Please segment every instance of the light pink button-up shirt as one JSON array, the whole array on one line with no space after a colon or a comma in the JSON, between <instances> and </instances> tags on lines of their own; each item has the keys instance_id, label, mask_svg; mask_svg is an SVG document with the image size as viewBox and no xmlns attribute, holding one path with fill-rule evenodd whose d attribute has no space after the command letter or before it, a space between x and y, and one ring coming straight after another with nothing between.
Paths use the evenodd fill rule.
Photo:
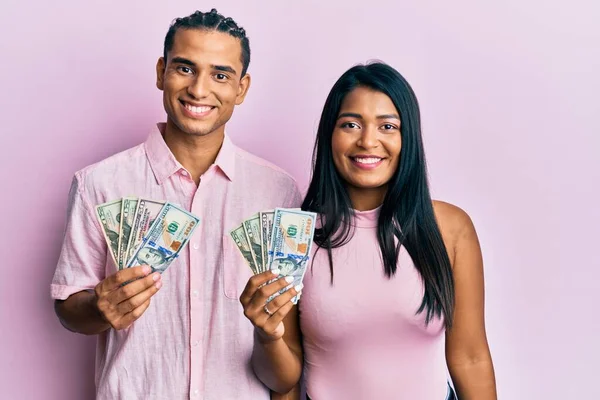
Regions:
<instances>
[{"instance_id":1,"label":"light pink button-up shirt","mask_svg":"<svg viewBox=\"0 0 600 400\"><path fill-rule=\"evenodd\" d=\"M234 146L226 136L215 162L202 177L198 187L170 151L161 135L165 124L159 124L145 143L111 157L76 173L70 191L67 226L61 254L51 287L51 294L54 299L64 299L76 292L94 288L98 282L117 271L108 251L100 226L94 215L94 207L98 204L127 196L169 201L180 204L202 219L183 254L162 274L163 285L144 314L127 329L118 331L111 329L98 336L96 375L97 395L99 399L187 399L252 400L269 399L269 391L254 375L250 362L253 345L253 327L244 316L238 298L252 273L242 259L227 232L255 212L276 207L298 207L301 199L294 179L277 167Z\"/></svg>"}]
</instances>

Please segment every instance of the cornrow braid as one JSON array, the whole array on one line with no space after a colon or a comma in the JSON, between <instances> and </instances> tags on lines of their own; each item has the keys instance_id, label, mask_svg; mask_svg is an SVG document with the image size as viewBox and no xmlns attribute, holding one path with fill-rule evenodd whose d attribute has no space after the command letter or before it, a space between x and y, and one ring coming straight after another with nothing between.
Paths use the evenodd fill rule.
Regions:
<instances>
[{"instance_id":1,"label":"cornrow braid","mask_svg":"<svg viewBox=\"0 0 600 400\"><path fill-rule=\"evenodd\" d=\"M185 17L176 18L170 26L165 38L164 45L163 56L166 63L168 54L171 50L173 46L175 33L180 29L196 29L221 32L226 33L240 40L241 48L241 61L243 66L241 75L242 77L246 74L250 61L250 50L249 41L245 29L239 26L232 18L223 16L214 8L209 12L205 12L197 11L190 15Z\"/></svg>"}]
</instances>

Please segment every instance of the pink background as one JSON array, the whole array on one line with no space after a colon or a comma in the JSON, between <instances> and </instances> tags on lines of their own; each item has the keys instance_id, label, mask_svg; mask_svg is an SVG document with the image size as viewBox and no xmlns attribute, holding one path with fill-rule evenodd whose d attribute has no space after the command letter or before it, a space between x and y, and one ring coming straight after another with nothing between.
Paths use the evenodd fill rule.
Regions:
<instances>
[{"instance_id":1,"label":"pink background","mask_svg":"<svg viewBox=\"0 0 600 400\"><path fill-rule=\"evenodd\" d=\"M470 213L479 231L485 257L487 296L487 325L501 399L600 399L600 334L598 290L600 283L598 183L600 179L600 101L600 61L599 6L592 1L505 0L497 3L460 0L450 2L416 1L212 1L29 1L3 0L0 10L0 48L2 56L0 80L2 223L0 238L5 254L0 281L0 397L7 399L85 399L93 397L94 339L66 332L55 318L48 289L61 244L69 182L75 170L143 141L153 123L164 118L160 92L154 87L154 68L170 19L214 6L244 25L251 39L253 84L245 104L237 109L227 130L238 144L288 170L306 187L315 128L327 93L338 75L355 63L378 57L399 69L412 84L421 102L426 146L435 197L460 205Z\"/></svg>"}]
</instances>

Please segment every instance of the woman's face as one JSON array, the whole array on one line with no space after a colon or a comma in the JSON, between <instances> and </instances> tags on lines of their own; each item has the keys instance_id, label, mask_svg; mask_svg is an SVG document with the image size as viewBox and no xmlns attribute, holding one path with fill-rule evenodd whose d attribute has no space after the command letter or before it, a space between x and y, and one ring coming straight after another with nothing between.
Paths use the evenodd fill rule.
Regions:
<instances>
[{"instance_id":1,"label":"woman's face","mask_svg":"<svg viewBox=\"0 0 600 400\"><path fill-rule=\"evenodd\" d=\"M342 103L332 137L332 148L335 167L345 181L351 200L355 203L355 197L365 194L375 195L382 201L387 189L387 185L398 167L401 147L400 119L399 114L390 98L384 93L365 87L357 87L346 96Z\"/></svg>"}]
</instances>

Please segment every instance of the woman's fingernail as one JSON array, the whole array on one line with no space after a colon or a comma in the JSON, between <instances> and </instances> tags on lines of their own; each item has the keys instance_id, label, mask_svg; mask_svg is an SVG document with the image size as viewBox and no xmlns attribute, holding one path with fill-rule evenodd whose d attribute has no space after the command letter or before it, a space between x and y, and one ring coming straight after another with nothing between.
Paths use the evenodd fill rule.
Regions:
<instances>
[{"instance_id":1,"label":"woman's fingernail","mask_svg":"<svg viewBox=\"0 0 600 400\"><path fill-rule=\"evenodd\" d=\"M272 269L271 272L272 273L276 275L279 275L280 271L280 270L276 268L277 269Z\"/></svg>"},{"instance_id":2,"label":"woman's fingernail","mask_svg":"<svg viewBox=\"0 0 600 400\"><path fill-rule=\"evenodd\" d=\"M284 278L287 283L292 283L294 281L294 277L292 276L287 276Z\"/></svg>"},{"instance_id":3,"label":"woman's fingernail","mask_svg":"<svg viewBox=\"0 0 600 400\"><path fill-rule=\"evenodd\" d=\"M303 285L302 283L301 283L297 285L293 288L297 291L296 292L300 293L301 289L302 291Z\"/></svg>"},{"instance_id":4,"label":"woman's fingernail","mask_svg":"<svg viewBox=\"0 0 600 400\"><path fill-rule=\"evenodd\" d=\"M161 277L161 274L157 272L152 276L154 277L152 277L154 281L158 281Z\"/></svg>"},{"instance_id":5,"label":"woman's fingernail","mask_svg":"<svg viewBox=\"0 0 600 400\"><path fill-rule=\"evenodd\" d=\"M162 281L160 281L155 284L155 285L157 289L160 289L162 286Z\"/></svg>"},{"instance_id":6,"label":"woman's fingernail","mask_svg":"<svg viewBox=\"0 0 600 400\"><path fill-rule=\"evenodd\" d=\"M145 275L147 275L151 272L151 268L148 266L144 266L142 270Z\"/></svg>"}]
</instances>

